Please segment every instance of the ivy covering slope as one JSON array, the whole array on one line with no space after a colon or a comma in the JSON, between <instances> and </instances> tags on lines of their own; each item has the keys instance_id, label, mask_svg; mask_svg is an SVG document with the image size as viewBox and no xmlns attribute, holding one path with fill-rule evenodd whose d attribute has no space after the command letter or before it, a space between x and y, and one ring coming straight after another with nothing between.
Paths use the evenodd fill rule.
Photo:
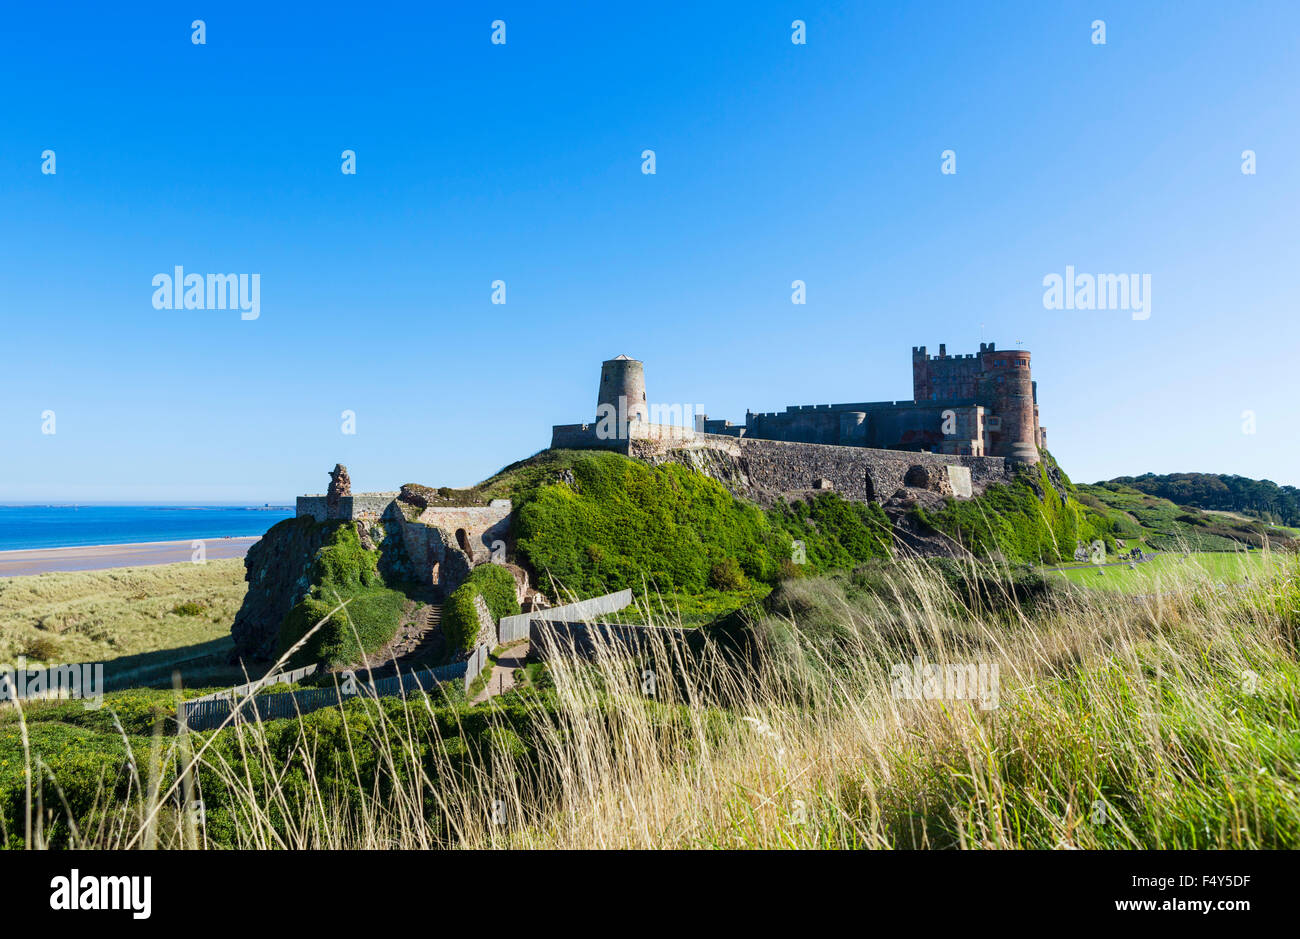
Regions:
<instances>
[{"instance_id":1,"label":"ivy covering slope","mask_svg":"<svg viewBox=\"0 0 1300 939\"><path fill-rule=\"evenodd\" d=\"M584 597L629 587L640 588L644 579L661 589L700 593L709 588L712 568L729 558L734 559L747 579L770 582L777 578L780 561L791 556L790 535L774 527L759 507L737 499L714 480L676 463L655 467L615 454L591 452L571 460L572 483L556 482L538 487L517 511L517 549L537 573L542 585Z\"/></svg>"},{"instance_id":2,"label":"ivy covering slope","mask_svg":"<svg viewBox=\"0 0 1300 939\"><path fill-rule=\"evenodd\" d=\"M474 568L466 581L450 595L443 609L442 626L444 636L450 648L460 651L471 651L480 626L474 597L482 596L494 620L520 613L514 578L505 566L488 563Z\"/></svg>"},{"instance_id":3,"label":"ivy covering slope","mask_svg":"<svg viewBox=\"0 0 1300 939\"><path fill-rule=\"evenodd\" d=\"M1072 559L1077 543L1103 540L1109 552L1115 550L1115 521L1079 502L1075 487L1047 453L1039 464L1019 470L1009 483L990 485L981 496L965 501L949 500L941 509L931 512L918 505L914 510L919 520L931 528L947 535L977 556L986 557L1000 555L1009 562L1056 563Z\"/></svg>"},{"instance_id":4,"label":"ivy covering slope","mask_svg":"<svg viewBox=\"0 0 1300 939\"><path fill-rule=\"evenodd\" d=\"M386 539L381 550L368 550L362 546L354 523L335 523L313 560L310 575L311 585L306 596L288 612L281 626L279 652L285 652L323 618L329 619L295 656L293 665L320 660L330 666L351 664L383 647L396 634L406 597L391 572L402 568L400 564L385 563L385 554L404 553L399 538ZM349 601L345 608L330 615L341 601Z\"/></svg>"},{"instance_id":5,"label":"ivy covering slope","mask_svg":"<svg viewBox=\"0 0 1300 939\"><path fill-rule=\"evenodd\" d=\"M891 524L883 509L876 503L856 503L845 500L833 492L825 492L808 501L780 502L767 513L774 523L803 545L807 565L801 573L817 573L850 569L864 561L890 557L892 543Z\"/></svg>"},{"instance_id":6,"label":"ivy covering slope","mask_svg":"<svg viewBox=\"0 0 1300 939\"><path fill-rule=\"evenodd\" d=\"M891 539L887 520L878 506L852 504L829 492L809 502L783 503L768 511L733 495L718 481L679 464L651 465L613 453L586 452L562 455L564 480L551 473L549 480L514 494L519 501L516 522L517 551L538 575L541 586L562 595L589 596L629 587L638 592L647 584L658 591L694 596L715 592L744 592L769 585L793 573L794 541L803 541L808 571L821 571L888 556Z\"/></svg>"}]
</instances>

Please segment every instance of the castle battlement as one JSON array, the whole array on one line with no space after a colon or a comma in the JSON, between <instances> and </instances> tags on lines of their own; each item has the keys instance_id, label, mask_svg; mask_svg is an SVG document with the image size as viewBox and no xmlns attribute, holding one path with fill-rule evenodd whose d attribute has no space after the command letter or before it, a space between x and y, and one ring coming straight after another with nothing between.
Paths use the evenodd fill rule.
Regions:
<instances>
[{"instance_id":1,"label":"castle battlement","mask_svg":"<svg viewBox=\"0 0 1300 939\"><path fill-rule=\"evenodd\" d=\"M744 425L701 416L699 430L724 438L760 439L830 446L851 446L886 451L924 452L971 457L1002 457L1016 462L1037 463L1045 443L1045 431L1038 422L1037 389L1030 372L1030 353L1024 349L999 350L992 341L980 343L979 353L949 355L943 343L937 355L929 355L926 346L913 346L913 399L836 404L788 405L783 411L747 412ZM648 423L644 373L642 362L623 356L602 363L596 422L554 426L552 448L603 448L629 452L631 440L690 439L691 429Z\"/></svg>"}]
</instances>

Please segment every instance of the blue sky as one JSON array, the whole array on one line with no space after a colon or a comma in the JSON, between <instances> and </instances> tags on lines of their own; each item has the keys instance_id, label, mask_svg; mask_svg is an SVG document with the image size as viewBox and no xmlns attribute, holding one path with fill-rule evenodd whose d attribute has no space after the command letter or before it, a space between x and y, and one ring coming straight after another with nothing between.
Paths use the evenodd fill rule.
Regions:
<instances>
[{"instance_id":1,"label":"blue sky","mask_svg":"<svg viewBox=\"0 0 1300 939\"><path fill-rule=\"evenodd\" d=\"M468 484L549 444L549 425L593 418L599 362L622 352L644 360L651 400L704 404L711 416L743 420L746 408L910 397L910 347L975 352L981 338L1030 349L1050 448L1078 482L1149 471L1231 472L1300 484L1300 437L1296 434L1300 172L1300 7L1293 3L798 3L365 5L157 4L9 7L0 30L0 314L0 501L280 501L324 487L334 462L348 464L355 489ZM153 309L151 278L178 265L193 273L260 273L261 317L250 322L231 311ZM1151 274L1152 314L1044 309L1042 279L1069 264L1082 272ZM807 282L807 305L790 303L792 280ZM207 45L191 43L192 19L205 19ZM342 150L356 150L357 174L340 172ZM643 149L656 150L657 174L641 174ZM490 43L492 20L506 21L506 45ZM807 44L790 43L795 18L807 21ZM940 173L943 150L957 152L957 174ZM1106 20L1106 45L1092 44L1092 20ZM506 305L490 303L495 279L507 282ZM1257 152L1257 174L1240 172L1245 149ZM57 173L41 174L43 150L55 150ZM342 411L356 412L356 434L342 434ZM56 434L41 433L45 410L56 412ZM1243 411L1255 412L1256 433L1243 434Z\"/></svg>"}]
</instances>

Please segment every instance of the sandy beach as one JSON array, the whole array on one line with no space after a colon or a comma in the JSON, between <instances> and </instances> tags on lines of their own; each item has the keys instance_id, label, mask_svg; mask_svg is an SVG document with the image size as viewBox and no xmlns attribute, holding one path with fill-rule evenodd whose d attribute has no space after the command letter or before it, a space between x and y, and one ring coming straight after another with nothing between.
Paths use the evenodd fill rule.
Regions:
<instances>
[{"instance_id":1,"label":"sandy beach","mask_svg":"<svg viewBox=\"0 0 1300 939\"><path fill-rule=\"evenodd\" d=\"M191 561L195 549L193 540L0 551L0 577L23 576L55 571L77 571L167 564ZM259 536L202 539L207 560L243 557Z\"/></svg>"}]
</instances>

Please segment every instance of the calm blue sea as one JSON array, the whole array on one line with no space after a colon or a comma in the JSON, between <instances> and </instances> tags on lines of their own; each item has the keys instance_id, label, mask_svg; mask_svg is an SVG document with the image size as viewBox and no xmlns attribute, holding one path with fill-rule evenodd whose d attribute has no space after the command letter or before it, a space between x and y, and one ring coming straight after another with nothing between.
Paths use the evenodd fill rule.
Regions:
<instances>
[{"instance_id":1,"label":"calm blue sea","mask_svg":"<svg viewBox=\"0 0 1300 939\"><path fill-rule=\"evenodd\" d=\"M274 524L295 514L292 507L106 506L0 506L0 550L7 550L201 539L229 536L261 535Z\"/></svg>"}]
</instances>

